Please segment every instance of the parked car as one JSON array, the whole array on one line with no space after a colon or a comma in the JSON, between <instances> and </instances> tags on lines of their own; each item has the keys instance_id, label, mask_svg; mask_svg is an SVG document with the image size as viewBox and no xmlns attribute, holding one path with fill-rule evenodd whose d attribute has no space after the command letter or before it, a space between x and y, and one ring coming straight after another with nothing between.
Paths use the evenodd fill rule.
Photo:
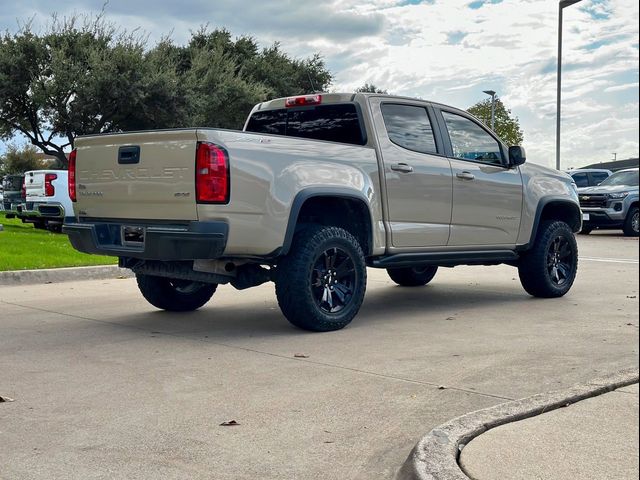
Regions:
<instances>
[{"instance_id":1,"label":"parked car","mask_svg":"<svg viewBox=\"0 0 640 480\"><path fill-rule=\"evenodd\" d=\"M387 269L390 279L402 286L423 286L432 280L439 266L508 264L517 267L523 288L534 297L559 297L569 292L577 272L577 248L574 232L580 231L582 218L573 181L567 174L526 162L524 148L504 145L497 136L464 110L400 96L352 94L317 94L283 98L259 104L251 112L243 131L202 128L164 130L79 137L69 159L69 186L77 217L63 227L74 247L82 252L119 256L119 265L134 270L142 295L157 308L174 311L195 310L208 302L219 284L230 284L240 290L274 280L277 299L285 317L295 326L314 331L336 330L349 324L359 310L366 290L366 266Z\"/></svg>"},{"instance_id":2,"label":"parked car","mask_svg":"<svg viewBox=\"0 0 640 480\"><path fill-rule=\"evenodd\" d=\"M605 169L574 169L567 172L573 179L579 189L580 188L589 187L598 185L608 178L613 173L609 170Z\"/></svg>"},{"instance_id":3,"label":"parked car","mask_svg":"<svg viewBox=\"0 0 640 480\"><path fill-rule=\"evenodd\" d=\"M579 189L579 199L583 214L583 227L581 233L588 234L595 229L622 229L626 236L639 236L639 211L638 207L639 187L639 168L618 171L609 177L598 186Z\"/></svg>"},{"instance_id":4,"label":"parked car","mask_svg":"<svg viewBox=\"0 0 640 480\"><path fill-rule=\"evenodd\" d=\"M18 211L23 202L22 191L24 175L15 175L7 175L2 179L3 193L3 207L6 218L16 218Z\"/></svg>"},{"instance_id":5,"label":"parked car","mask_svg":"<svg viewBox=\"0 0 640 480\"><path fill-rule=\"evenodd\" d=\"M25 202L19 212L19 216L24 222L33 223L35 228L46 229L57 232L61 231L65 216L73 217L73 205L69 196L67 170L37 170L26 172L24 180L25 186Z\"/></svg>"}]
</instances>

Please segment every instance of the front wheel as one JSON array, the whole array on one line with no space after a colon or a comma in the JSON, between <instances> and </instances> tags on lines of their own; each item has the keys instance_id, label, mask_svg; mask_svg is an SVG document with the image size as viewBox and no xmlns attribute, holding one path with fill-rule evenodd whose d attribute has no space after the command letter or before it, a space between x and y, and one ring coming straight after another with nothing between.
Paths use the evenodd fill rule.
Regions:
<instances>
[{"instance_id":1,"label":"front wheel","mask_svg":"<svg viewBox=\"0 0 640 480\"><path fill-rule=\"evenodd\" d=\"M401 286L411 287L418 286L423 286L429 283L434 277L437 272L438 268L437 266L419 266L415 267L389 268L388 267L387 272L390 278L397 284Z\"/></svg>"},{"instance_id":2,"label":"front wheel","mask_svg":"<svg viewBox=\"0 0 640 480\"><path fill-rule=\"evenodd\" d=\"M209 301L216 289L218 285L185 280L173 279L142 274L136 274L137 283L140 291L145 299L154 306L160 309L178 312L195 310L201 307Z\"/></svg>"},{"instance_id":3,"label":"front wheel","mask_svg":"<svg viewBox=\"0 0 640 480\"><path fill-rule=\"evenodd\" d=\"M569 291L574 282L577 273L578 261L578 246L574 235L571 229L566 223L559 221L549 221L542 223L533 247L522 256L518 266L520 279L523 287L531 296L546 298L561 297Z\"/></svg>"},{"instance_id":4,"label":"front wheel","mask_svg":"<svg viewBox=\"0 0 640 480\"><path fill-rule=\"evenodd\" d=\"M281 310L290 323L302 329L313 331L331 331L340 329L349 324L358 312L363 301L366 287L366 266L363 252L356 238L344 229L336 227L313 225L295 235L290 253L277 265L276 288L277 299Z\"/></svg>"},{"instance_id":5,"label":"front wheel","mask_svg":"<svg viewBox=\"0 0 640 480\"><path fill-rule=\"evenodd\" d=\"M631 208L628 213L623 227L623 231L626 236L639 236L640 220L639 212L639 208L637 206Z\"/></svg>"}]
</instances>

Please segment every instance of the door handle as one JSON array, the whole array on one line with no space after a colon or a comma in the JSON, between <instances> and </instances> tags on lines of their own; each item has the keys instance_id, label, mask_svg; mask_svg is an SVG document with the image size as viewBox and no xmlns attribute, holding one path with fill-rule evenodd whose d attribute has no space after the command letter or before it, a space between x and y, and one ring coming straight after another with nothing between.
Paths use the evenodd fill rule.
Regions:
<instances>
[{"instance_id":1,"label":"door handle","mask_svg":"<svg viewBox=\"0 0 640 480\"><path fill-rule=\"evenodd\" d=\"M395 163L397 164L393 164L390 166L391 170L404 173L409 173L413 172L413 167L405 163Z\"/></svg>"},{"instance_id":2,"label":"door handle","mask_svg":"<svg viewBox=\"0 0 640 480\"><path fill-rule=\"evenodd\" d=\"M456 177L465 180L471 180L475 179L475 176L469 172L465 171L464 171L456 174Z\"/></svg>"}]
</instances>

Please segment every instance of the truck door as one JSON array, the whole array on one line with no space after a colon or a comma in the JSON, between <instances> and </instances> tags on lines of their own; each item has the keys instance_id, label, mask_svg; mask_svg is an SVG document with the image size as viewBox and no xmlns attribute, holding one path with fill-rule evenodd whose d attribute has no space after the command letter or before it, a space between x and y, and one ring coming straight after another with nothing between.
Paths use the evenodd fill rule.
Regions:
<instances>
[{"instance_id":1,"label":"truck door","mask_svg":"<svg viewBox=\"0 0 640 480\"><path fill-rule=\"evenodd\" d=\"M372 97L370 103L376 132L384 166L382 177L386 184L387 228L391 231L392 247L413 247L446 246L448 241L452 207L452 174L450 162L444 155L435 134L436 130L427 106L418 102Z\"/></svg>"},{"instance_id":2,"label":"truck door","mask_svg":"<svg viewBox=\"0 0 640 480\"><path fill-rule=\"evenodd\" d=\"M502 246L512 246L516 244L521 219L523 196L522 180L519 168L508 168L508 153L499 141L475 120L461 112L449 111L443 108L436 111L446 145L453 172L453 206L449 246Z\"/></svg>"}]
</instances>

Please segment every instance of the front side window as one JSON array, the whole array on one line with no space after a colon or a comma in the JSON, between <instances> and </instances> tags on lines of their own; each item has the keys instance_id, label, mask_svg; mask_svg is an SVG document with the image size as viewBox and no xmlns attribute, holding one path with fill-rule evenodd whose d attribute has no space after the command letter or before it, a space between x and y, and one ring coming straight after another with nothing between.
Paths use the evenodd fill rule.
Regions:
<instances>
[{"instance_id":1,"label":"front side window","mask_svg":"<svg viewBox=\"0 0 640 480\"><path fill-rule=\"evenodd\" d=\"M447 128L451 142L453 151L453 156L457 158L501 166L503 165L502 154L499 142L493 138L490 134L477 124L466 117L448 112L442 112Z\"/></svg>"},{"instance_id":2,"label":"front side window","mask_svg":"<svg viewBox=\"0 0 640 480\"><path fill-rule=\"evenodd\" d=\"M381 105L381 109L386 129L390 140L394 143L404 148L421 153L437 153L433 130L425 108L417 106L385 103Z\"/></svg>"}]
</instances>

